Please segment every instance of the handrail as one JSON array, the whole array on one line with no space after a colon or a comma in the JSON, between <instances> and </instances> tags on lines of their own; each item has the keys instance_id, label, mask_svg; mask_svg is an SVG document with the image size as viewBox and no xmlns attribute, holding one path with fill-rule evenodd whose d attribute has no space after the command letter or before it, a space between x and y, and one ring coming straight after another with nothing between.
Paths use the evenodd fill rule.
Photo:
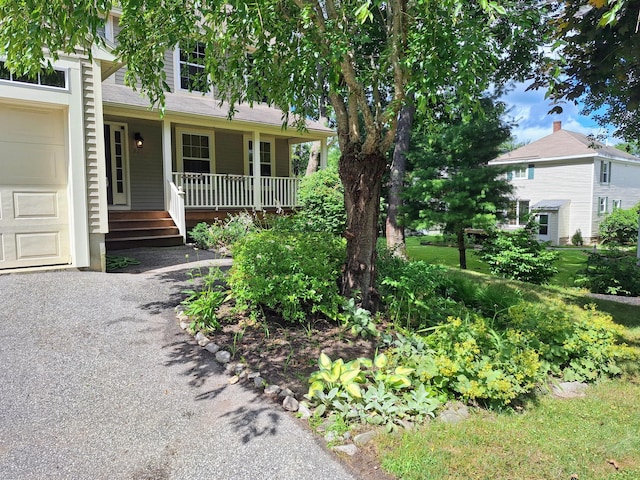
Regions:
<instances>
[{"instance_id":1,"label":"handrail","mask_svg":"<svg viewBox=\"0 0 640 480\"><path fill-rule=\"evenodd\" d=\"M182 187L177 186L173 181L168 181L170 194L168 211L171 217L178 228L180 234L186 242L186 222L185 207L184 192Z\"/></svg>"}]
</instances>

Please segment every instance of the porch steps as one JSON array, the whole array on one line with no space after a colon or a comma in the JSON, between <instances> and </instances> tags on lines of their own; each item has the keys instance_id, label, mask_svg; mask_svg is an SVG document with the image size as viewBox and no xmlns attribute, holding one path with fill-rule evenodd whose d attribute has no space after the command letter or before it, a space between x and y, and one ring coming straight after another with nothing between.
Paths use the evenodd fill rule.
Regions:
<instances>
[{"instance_id":1,"label":"porch steps","mask_svg":"<svg viewBox=\"0 0 640 480\"><path fill-rule=\"evenodd\" d=\"M109 232L106 236L106 250L116 250L143 247L157 247L183 245L184 241L177 228L167 211L109 211Z\"/></svg>"}]
</instances>

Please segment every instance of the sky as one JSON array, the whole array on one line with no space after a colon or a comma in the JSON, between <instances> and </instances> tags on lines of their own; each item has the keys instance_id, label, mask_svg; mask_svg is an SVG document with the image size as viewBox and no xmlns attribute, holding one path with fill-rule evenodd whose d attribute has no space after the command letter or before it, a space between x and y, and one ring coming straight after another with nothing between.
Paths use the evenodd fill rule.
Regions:
<instances>
[{"instance_id":1,"label":"sky","mask_svg":"<svg viewBox=\"0 0 640 480\"><path fill-rule=\"evenodd\" d=\"M585 134L585 135L594 134L601 142L613 145L621 141L612 137L613 128L606 129L602 127L594 120L579 113L580 107L570 102L562 104L563 113L549 115L548 112L552 107L549 101L544 99L545 89L534 91L526 91L526 84L517 84L514 89L501 98L507 105L509 109L507 117L514 120L517 125L512 128L512 133L518 142L525 142L529 143L551 134L554 121L561 121L563 129ZM601 139L599 135L604 135L608 142Z\"/></svg>"}]
</instances>

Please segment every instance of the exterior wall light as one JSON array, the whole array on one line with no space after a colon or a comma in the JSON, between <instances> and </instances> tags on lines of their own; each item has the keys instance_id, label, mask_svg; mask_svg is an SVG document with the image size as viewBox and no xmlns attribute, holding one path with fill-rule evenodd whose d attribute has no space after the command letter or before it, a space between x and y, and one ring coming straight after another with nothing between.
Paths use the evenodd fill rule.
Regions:
<instances>
[{"instance_id":1,"label":"exterior wall light","mask_svg":"<svg viewBox=\"0 0 640 480\"><path fill-rule=\"evenodd\" d=\"M144 139L143 138L139 132L136 132L134 135L135 144L137 148L142 148L144 143Z\"/></svg>"}]
</instances>

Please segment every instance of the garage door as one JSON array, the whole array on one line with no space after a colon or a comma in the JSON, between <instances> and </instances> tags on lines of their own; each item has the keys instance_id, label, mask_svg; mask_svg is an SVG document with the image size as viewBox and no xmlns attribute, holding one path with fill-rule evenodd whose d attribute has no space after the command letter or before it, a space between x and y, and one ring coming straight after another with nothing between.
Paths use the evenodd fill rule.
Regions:
<instances>
[{"instance_id":1,"label":"garage door","mask_svg":"<svg viewBox=\"0 0 640 480\"><path fill-rule=\"evenodd\" d=\"M70 264L69 229L69 214L67 182L67 151L65 139L65 114L61 109L28 108L0 103L0 269L63 264Z\"/></svg>"}]
</instances>

